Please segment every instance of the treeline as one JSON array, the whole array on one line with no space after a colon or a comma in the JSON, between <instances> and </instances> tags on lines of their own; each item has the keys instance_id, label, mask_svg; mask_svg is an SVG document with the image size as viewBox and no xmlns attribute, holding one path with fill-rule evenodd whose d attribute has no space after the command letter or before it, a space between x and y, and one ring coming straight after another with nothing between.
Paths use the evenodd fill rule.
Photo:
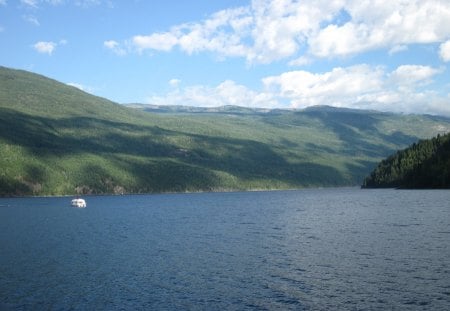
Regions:
<instances>
[{"instance_id":1,"label":"treeline","mask_svg":"<svg viewBox=\"0 0 450 311\"><path fill-rule=\"evenodd\" d=\"M382 161L368 177L364 180L362 188L418 188L431 189L450 188L450 133L445 135L440 135L428 140L422 140L406 149L402 150Z\"/></svg>"}]
</instances>

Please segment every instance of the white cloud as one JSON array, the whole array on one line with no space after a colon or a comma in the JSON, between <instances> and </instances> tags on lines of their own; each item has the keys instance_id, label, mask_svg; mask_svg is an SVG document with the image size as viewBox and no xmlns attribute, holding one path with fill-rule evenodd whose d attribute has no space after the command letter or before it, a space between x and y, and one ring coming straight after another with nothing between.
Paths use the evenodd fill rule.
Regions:
<instances>
[{"instance_id":1,"label":"white cloud","mask_svg":"<svg viewBox=\"0 0 450 311\"><path fill-rule=\"evenodd\" d=\"M170 31L145 35L137 35L132 37L130 41L133 47L140 53L146 50L169 51L176 47L189 54L204 51L208 51L216 53L222 56L245 56L246 54L244 45L240 41L240 36L247 31L247 25L251 22L251 18L245 15L246 10L240 8L235 9L225 10L216 13L202 23L197 23L183 24L172 27Z\"/></svg>"},{"instance_id":2,"label":"white cloud","mask_svg":"<svg viewBox=\"0 0 450 311\"><path fill-rule=\"evenodd\" d=\"M270 63L279 59L293 58L303 61L302 56L313 57L330 57L351 55L375 49L385 48L392 54L406 49L409 44L422 44L440 42L450 37L450 28L448 24L450 17L450 6L441 0L415 0L407 1L401 0L381 1L337 0L305 0L301 1L287 0L274 1L266 0L252 0L251 5L219 11L200 22L177 25L165 32L133 36L130 40L139 53L145 50L170 51L176 47L189 54L200 52L211 52L226 57L243 57L250 63Z\"/></svg>"},{"instance_id":3,"label":"white cloud","mask_svg":"<svg viewBox=\"0 0 450 311\"><path fill-rule=\"evenodd\" d=\"M387 2L379 1L346 1L345 8L353 18L343 26L331 25L319 31L310 41L310 48L313 54L322 57L352 54L380 48L392 48L414 43L426 43L439 42L450 35L450 29L447 24L450 19L450 7L440 0L420 1L421 0L405 1L396 0Z\"/></svg>"},{"instance_id":4,"label":"white cloud","mask_svg":"<svg viewBox=\"0 0 450 311\"><path fill-rule=\"evenodd\" d=\"M171 33L156 33L148 36L140 35L134 36L132 39L132 43L137 49L140 52L147 49L157 50L164 51L168 51L172 49L178 42L178 38Z\"/></svg>"},{"instance_id":5,"label":"white cloud","mask_svg":"<svg viewBox=\"0 0 450 311\"><path fill-rule=\"evenodd\" d=\"M36 51L40 53L45 54L52 55L53 52L57 46L57 43L49 41L42 41L35 43L33 46Z\"/></svg>"},{"instance_id":6,"label":"white cloud","mask_svg":"<svg viewBox=\"0 0 450 311\"><path fill-rule=\"evenodd\" d=\"M117 41L111 40L107 40L109 41L104 41L104 46L110 49L112 49L116 48L119 44Z\"/></svg>"},{"instance_id":7,"label":"white cloud","mask_svg":"<svg viewBox=\"0 0 450 311\"><path fill-rule=\"evenodd\" d=\"M311 37L309 41L312 54L319 57L326 57L332 55L345 55L364 51L368 49L368 44L366 43L369 30L366 25L357 25L350 23L348 23L342 26L330 25L320 31L315 37Z\"/></svg>"},{"instance_id":8,"label":"white cloud","mask_svg":"<svg viewBox=\"0 0 450 311\"><path fill-rule=\"evenodd\" d=\"M435 75L442 71L441 70L427 66L417 65L402 65L392 72L390 76L392 82L397 85L401 87L406 86L417 86L417 84L426 84L431 82L431 78Z\"/></svg>"},{"instance_id":9,"label":"white cloud","mask_svg":"<svg viewBox=\"0 0 450 311\"><path fill-rule=\"evenodd\" d=\"M131 40L139 53L146 49L164 51L169 51L177 46L188 54L205 51L212 52L227 57L244 57L250 62L257 62L268 63L274 60L290 56L298 50L297 36L299 32L308 29L308 22L298 20L295 15L283 20L282 15L286 14L283 10L293 11L296 7L291 4L288 8L280 7L281 1L270 2L254 1L252 7L242 7L219 11L200 23L183 24L175 26L168 32L134 36ZM269 13L264 10L265 5L270 5ZM316 13L320 10L314 9ZM311 15L310 19L315 18Z\"/></svg>"},{"instance_id":10,"label":"white cloud","mask_svg":"<svg viewBox=\"0 0 450 311\"><path fill-rule=\"evenodd\" d=\"M449 62L450 60L450 40L447 41L441 44L439 50L439 54L441 58L444 62Z\"/></svg>"},{"instance_id":11,"label":"white cloud","mask_svg":"<svg viewBox=\"0 0 450 311\"><path fill-rule=\"evenodd\" d=\"M275 103L272 98L270 94L262 92L263 93L258 93L250 89L245 86L237 84L234 81L228 80L222 83L216 87L215 92L224 104L233 105L238 105L248 107L265 107L273 105Z\"/></svg>"},{"instance_id":12,"label":"white cloud","mask_svg":"<svg viewBox=\"0 0 450 311\"><path fill-rule=\"evenodd\" d=\"M297 108L302 108L314 105L330 105L340 107L345 107L409 113L425 113L450 115L450 100L441 96L431 89L421 89L431 83L434 76L442 72L442 70L426 66L414 65L406 65L400 66L391 72L386 72L385 68L366 65L358 65L344 68L335 68L329 72L319 73L313 73L306 71L290 71L277 76L266 77L262 81L266 88L274 97L288 100L290 107Z\"/></svg>"},{"instance_id":13,"label":"white cloud","mask_svg":"<svg viewBox=\"0 0 450 311\"><path fill-rule=\"evenodd\" d=\"M159 105L186 105L206 107L215 107L229 105L237 105L247 107L274 107L277 103L272 97L272 95L264 92L259 93L252 90L231 80L227 80L214 87L202 86L197 85L184 88L181 90L178 89L169 93L164 96L152 96L147 99L148 103Z\"/></svg>"},{"instance_id":14,"label":"white cloud","mask_svg":"<svg viewBox=\"0 0 450 311\"><path fill-rule=\"evenodd\" d=\"M224 10L216 13L202 23L192 24L185 24L178 27L174 27L172 31L179 38L178 42L180 49L190 54L196 52L207 51L216 53L222 56L245 56L245 48L240 41L241 36L249 32L248 26L251 22L251 18L247 14L249 10L242 8L235 9Z\"/></svg>"},{"instance_id":15,"label":"white cloud","mask_svg":"<svg viewBox=\"0 0 450 311\"><path fill-rule=\"evenodd\" d=\"M175 79L171 79L169 82L169 84L170 86L175 88L179 86L181 82L181 80L174 78Z\"/></svg>"},{"instance_id":16,"label":"white cloud","mask_svg":"<svg viewBox=\"0 0 450 311\"><path fill-rule=\"evenodd\" d=\"M346 68L334 68L332 71L324 73L313 73L306 71L293 71L284 73L278 76L267 77L262 80L265 87L278 96L289 99L291 107L300 108L315 105L326 105L344 106L349 103L361 101L363 97L382 90L382 83L383 69L375 67L375 68L366 65L359 65Z\"/></svg>"},{"instance_id":17,"label":"white cloud","mask_svg":"<svg viewBox=\"0 0 450 311\"><path fill-rule=\"evenodd\" d=\"M279 75L266 77L261 80L262 84L262 90L254 90L230 80L225 81L214 87L196 85L176 89L163 96L150 96L146 102L159 105L186 105L211 107L229 105L270 108L303 108L315 105L330 105L338 107L344 107L408 113L425 113L450 115L450 98L425 87L431 83L434 76L442 72L442 70L426 66L414 65L403 65L392 71L387 71L384 67L367 65L363 64L349 67L337 67L328 72L316 73L302 70L286 72Z\"/></svg>"},{"instance_id":18,"label":"white cloud","mask_svg":"<svg viewBox=\"0 0 450 311\"><path fill-rule=\"evenodd\" d=\"M31 46L38 52L44 54L52 55L56 47L65 45L69 42L65 39L61 39L58 43L56 43L52 41L40 41L38 42Z\"/></svg>"},{"instance_id":19,"label":"white cloud","mask_svg":"<svg viewBox=\"0 0 450 311\"><path fill-rule=\"evenodd\" d=\"M107 48L114 52L116 54L121 56L126 55L126 50L123 48L121 46L117 41L113 40L106 40L108 41L104 41L103 45Z\"/></svg>"}]
</instances>

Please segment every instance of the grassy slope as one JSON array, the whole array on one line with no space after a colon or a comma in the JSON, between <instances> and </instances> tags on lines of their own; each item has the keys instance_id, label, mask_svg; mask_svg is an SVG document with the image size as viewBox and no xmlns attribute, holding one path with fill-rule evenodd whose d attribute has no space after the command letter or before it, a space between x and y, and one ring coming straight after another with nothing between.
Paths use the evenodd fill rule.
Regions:
<instances>
[{"instance_id":1,"label":"grassy slope","mask_svg":"<svg viewBox=\"0 0 450 311\"><path fill-rule=\"evenodd\" d=\"M180 112L176 109L168 113L150 113L125 107L85 93L77 89L35 74L0 67L0 195L41 194L50 195L79 193L99 193L187 191L243 189L273 189L317 186L355 185L360 183L380 159L420 138L425 138L450 130L450 120L422 116L407 116L326 108L317 108L300 111L256 111L230 107L213 111Z\"/></svg>"}]
</instances>

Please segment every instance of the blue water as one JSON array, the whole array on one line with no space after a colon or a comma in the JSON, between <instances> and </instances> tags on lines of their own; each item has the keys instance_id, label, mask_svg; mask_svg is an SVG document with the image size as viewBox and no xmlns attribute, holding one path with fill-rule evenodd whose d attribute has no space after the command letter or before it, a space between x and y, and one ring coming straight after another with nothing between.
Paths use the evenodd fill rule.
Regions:
<instances>
[{"instance_id":1,"label":"blue water","mask_svg":"<svg viewBox=\"0 0 450 311\"><path fill-rule=\"evenodd\" d=\"M70 198L30 198L0 199L0 310L7 310L319 310L450 310L450 191L409 191L342 189L318 189L294 191L86 197L88 207L84 209L70 208Z\"/></svg>"}]
</instances>

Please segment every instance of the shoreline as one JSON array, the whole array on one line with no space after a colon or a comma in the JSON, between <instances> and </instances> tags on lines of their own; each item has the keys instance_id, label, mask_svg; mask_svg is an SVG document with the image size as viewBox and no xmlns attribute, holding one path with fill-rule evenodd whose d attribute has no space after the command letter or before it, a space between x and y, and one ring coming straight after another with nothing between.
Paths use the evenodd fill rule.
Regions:
<instances>
[{"instance_id":1,"label":"shoreline","mask_svg":"<svg viewBox=\"0 0 450 311\"><path fill-rule=\"evenodd\" d=\"M90 194L72 194L50 195L22 195L0 196L0 199L28 198L56 198L79 197L91 197L98 196L96 197L107 196L122 196L149 195L186 194L218 193L226 193L267 192L295 191L306 190L333 189L362 189L359 185L352 186L321 186L313 187L291 188L282 189L284 188L258 189L223 189L215 191L215 190L208 191L204 190L194 191L183 191L177 192L173 191L161 192L135 193L126 193L120 194L112 193Z\"/></svg>"}]
</instances>

